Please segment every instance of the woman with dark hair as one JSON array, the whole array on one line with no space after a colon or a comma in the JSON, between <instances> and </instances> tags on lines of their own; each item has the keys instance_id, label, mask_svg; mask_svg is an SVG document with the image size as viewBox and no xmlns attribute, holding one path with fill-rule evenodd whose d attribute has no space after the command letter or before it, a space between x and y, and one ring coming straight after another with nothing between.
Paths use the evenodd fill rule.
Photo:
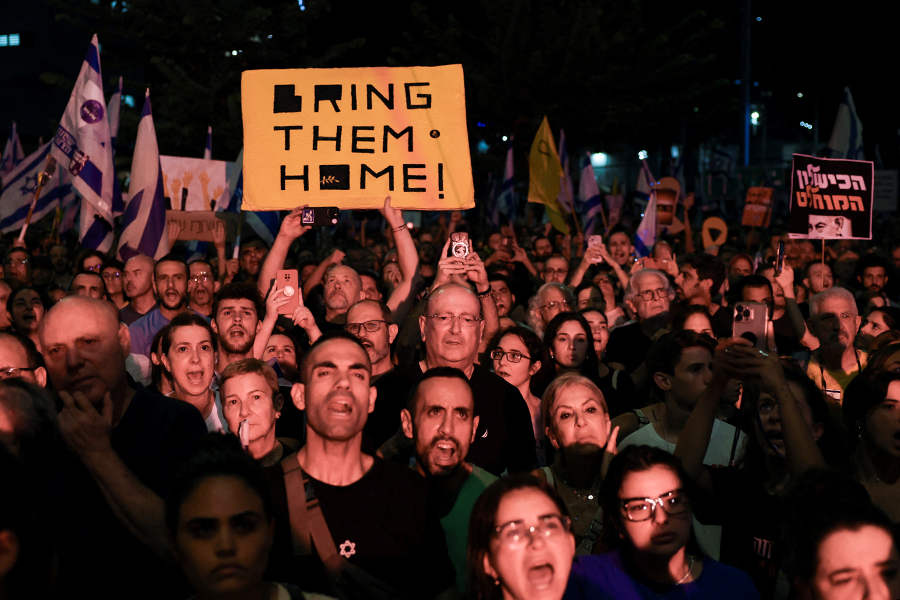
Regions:
<instances>
[{"instance_id":1,"label":"woman with dark hair","mask_svg":"<svg viewBox=\"0 0 900 600\"><path fill-rule=\"evenodd\" d=\"M698 509L697 517L704 525L722 525L721 561L748 571L763 597L773 597L785 549L781 524L784 517L784 491L790 480L812 467L839 463L845 454L840 433L821 391L800 369L783 367L777 355L764 353L752 347L747 340L735 339L720 344L715 353L713 373L709 384L689 417L676 446L675 455L682 459L686 471L699 486L703 502ZM742 403L743 417L753 433L747 437L743 457L734 465L710 467L703 464L722 394L728 380L735 378L746 383Z\"/></svg>"},{"instance_id":2,"label":"woman with dark hair","mask_svg":"<svg viewBox=\"0 0 900 600\"><path fill-rule=\"evenodd\" d=\"M40 293L31 287L23 287L12 292L7 300L6 309L8 318L14 330L32 340L37 348L42 352L38 331L39 324L46 312L46 305Z\"/></svg>"},{"instance_id":3,"label":"woman with dark hair","mask_svg":"<svg viewBox=\"0 0 900 600\"><path fill-rule=\"evenodd\" d=\"M603 394L591 380L573 372L567 372L553 380L543 396L541 410L547 438L557 452L550 466L539 469L533 473L548 482L560 495L567 505L579 554L590 554L601 531L602 522L599 501L604 465L615 452L617 430L611 433L610 419Z\"/></svg>"},{"instance_id":4,"label":"woman with dark hair","mask_svg":"<svg viewBox=\"0 0 900 600\"><path fill-rule=\"evenodd\" d=\"M609 338L609 328L607 314L595 309L586 309L579 312L590 326L595 352L598 358L598 378L596 383L606 399L610 417L613 418L630 409L638 396L637 391L631 378L627 376L624 370L611 367L604 362L605 353Z\"/></svg>"},{"instance_id":5,"label":"woman with dark hair","mask_svg":"<svg viewBox=\"0 0 900 600\"><path fill-rule=\"evenodd\" d=\"M530 328L515 326L497 333L489 345L487 353L492 360L494 372L519 390L528 406L531 417L537 449L539 464L546 465L546 455L544 427L541 417L541 400L532 391L532 379L541 367L542 341Z\"/></svg>"},{"instance_id":6,"label":"woman with dark hair","mask_svg":"<svg viewBox=\"0 0 900 600\"><path fill-rule=\"evenodd\" d=\"M469 524L467 561L468 569L468 587L475 600L560 600L566 588L575 548L575 543L565 505L557 494L544 482L530 475L514 474L499 479L486 489L474 504Z\"/></svg>"},{"instance_id":7,"label":"woman with dark hair","mask_svg":"<svg viewBox=\"0 0 900 600\"><path fill-rule=\"evenodd\" d=\"M174 390L171 374L163 368L162 362L161 341L166 328L162 328L156 333L152 341L150 360L151 364L150 383L147 387L149 391L163 395L170 395Z\"/></svg>"},{"instance_id":8,"label":"woman with dark hair","mask_svg":"<svg viewBox=\"0 0 900 600\"><path fill-rule=\"evenodd\" d=\"M851 598L900 599L900 556L893 538L891 522L885 514L871 502L864 488L846 476L831 469L813 469L795 481L789 494L790 509L787 520L788 560L784 567L801 600L843 600Z\"/></svg>"},{"instance_id":9,"label":"woman with dark hair","mask_svg":"<svg viewBox=\"0 0 900 600\"><path fill-rule=\"evenodd\" d=\"M884 371L900 372L900 344L894 343L872 350L868 355L867 360L866 369L873 372ZM889 333L897 333L895 332L886 332Z\"/></svg>"},{"instance_id":10,"label":"woman with dark hair","mask_svg":"<svg viewBox=\"0 0 900 600\"><path fill-rule=\"evenodd\" d=\"M221 600L237 598L265 600L273 599L310 600L324 597L305 593L293 585L263 581L275 532L274 506L266 477L253 459L242 452L237 439L231 436L209 436L197 454L186 462L174 480L165 502L165 516L174 555L180 563L188 580L196 591L196 600Z\"/></svg>"},{"instance_id":11,"label":"woman with dark hair","mask_svg":"<svg viewBox=\"0 0 900 600\"><path fill-rule=\"evenodd\" d=\"M714 339L716 338L712 323L712 318L706 306L702 305L691 305L679 311L672 311L670 319L671 330L687 330L708 335Z\"/></svg>"},{"instance_id":12,"label":"woman with dark hair","mask_svg":"<svg viewBox=\"0 0 900 600\"><path fill-rule=\"evenodd\" d=\"M889 306L870 308L863 315L860 327L854 341L854 345L857 349L869 351L876 337L884 332L892 330L900 329L900 309Z\"/></svg>"},{"instance_id":13,"label":"woman with dark hair","mask_svg":"<svg viewBox=\"0 0 900 600\"><path fill-rule=\"evenodd\" d=\"M189 403L197 408L205 420L208 431L224 432L228 429L217 394L210 387L215 371L217 338L209 324L204 318L194 313L183 313L176 316L164 329L160 344L162 365L172 378L173 390L170 396Z\"/></svg>"},{"instance_id":14,"label":"woman with dark hair","mask_svg":"<svg viewBox=\"0 0 900 600\"><path fill-rule=\"evenodd\" d=\"M851 382L845 393L842 412L846 427L857 439L855 458L857 479L866 487L873 502L888 514L892 522L900 523L900 373L892 371L878 371L868 367Z\"/></svg>"},{"instance_id":15,"label":"woman with dark hair","mask_svg":"<svg viewBox=\"0 0 900 600\"><path fill-rule=\"evenodd\" d=\"M593 342L593 338L590 326L583 316L576 313L567 312L556 315L547 325L543 339L542 366L535 379L536 389L541 395L554 378L563 372L574 371L590 379L596 383L599 378L599 365Z\"/></svg>"},{"instance_id":16,"label":"woman with dark hair","mask_svg":"<svg viewBox=\"0 0 900 600\"><path fill-rule=\"evenodd\" d=\"M603 541L611 551L601 555L579 556L575 560L565 598L569 600L594 599L694 598L699 599L759 599L758 595L746 573L703 556L692 536L692 510L690 480L677 459L664 450L647 446L633 446L623 450L611 461L604 485L601 502L604 516Z\"/></svg>"}]
</instances>

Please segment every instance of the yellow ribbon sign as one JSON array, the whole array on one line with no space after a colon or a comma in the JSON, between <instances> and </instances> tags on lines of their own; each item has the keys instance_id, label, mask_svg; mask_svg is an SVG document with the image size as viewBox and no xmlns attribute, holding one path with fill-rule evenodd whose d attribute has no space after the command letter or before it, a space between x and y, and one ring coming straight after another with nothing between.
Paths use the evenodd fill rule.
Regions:
<instances>
[{"instance_id":1,"label":"yellow ribbon sign","mask_svg":"<svg viewBox=\"0 0 900 600\"><path fill-rule=\"evenodd\" d=\"M395 208L426 210L454 210L474 207L474 192L466 123L463 71L461 64L435 67L257 70L242 73L242 107L244 130L243 208L247 210L288 210L306 203L312 206L336 206L343 209L373 209L383 206L385 196L390 195Z\"/></svg>"}]
</instances>

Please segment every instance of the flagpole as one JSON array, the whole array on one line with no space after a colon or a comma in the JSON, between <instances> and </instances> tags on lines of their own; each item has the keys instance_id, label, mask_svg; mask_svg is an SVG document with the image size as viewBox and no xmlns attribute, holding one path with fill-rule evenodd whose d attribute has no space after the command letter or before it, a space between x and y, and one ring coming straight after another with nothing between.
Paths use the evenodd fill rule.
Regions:
<instances>
[{"instance_id":1,"label":"flagpole","mask_svg":"<svg viewBox=\"0 0 900 600\"><path fill-rule=\"evenodd\" d=\"M52 178L51 171L56 168L57 161L53 156L48 154L48 156L44 171L39 174L32 201L27 214L25 222L18 238L20 242L24 241L25 235L33 215L33 213L42 190L46 183Z\"/></svg>"}]
</instances>

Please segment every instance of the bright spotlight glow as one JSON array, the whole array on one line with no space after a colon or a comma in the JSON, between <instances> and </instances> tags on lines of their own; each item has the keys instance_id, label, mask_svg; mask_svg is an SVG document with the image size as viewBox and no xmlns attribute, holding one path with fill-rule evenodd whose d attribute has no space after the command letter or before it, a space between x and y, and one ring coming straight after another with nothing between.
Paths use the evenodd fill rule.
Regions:
<instances>
[{"instance_id":1,"label":"bright spotlight glow","mask_svg":"<svg viewBox=\"0 0 900 600\"><path fill-rule=\"evenodd\" d=\"M590 159L591 165L594 167L604 167L608 165L608 154L600 152L602 153L595 153L591 154Z\"/></svg>"},{"instance_id":2,"label":"bright spotlight glow","mask_svg":"<svg viewBox=\"0 0 900 600\"><path fill-rule=\"evenodd\" d=\"M646 150L643 150L639 151L638 156L639 160L646 160L648 157L648 153Z\"/></svg>"}]
</instances>

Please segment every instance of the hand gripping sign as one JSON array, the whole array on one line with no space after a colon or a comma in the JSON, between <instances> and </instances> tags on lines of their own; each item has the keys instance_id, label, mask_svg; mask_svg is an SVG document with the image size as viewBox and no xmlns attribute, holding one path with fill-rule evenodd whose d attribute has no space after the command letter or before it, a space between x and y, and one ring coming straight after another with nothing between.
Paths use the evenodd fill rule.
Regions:
<instances>
[{"instance_id":1,"label":"hand gripping sign","mask_svg":"<svg viewBox=\"0 0 900 600\"><path fill-rule=\"evenodd\" d=\"M872 162L837 159L825 159L795 154L793 158L789 234L791 238L840 239L871 239L874 167Z\"/></svg>"},{"instance_id":2,"label":"hand gripping sign","mask_svg":"<svg viewBox=\"0 0 900 600\"><path fill-rule=\"evenodd\" d=\"M454 210L474 207L474 193L466 123L463 72L460 64L435 67L257 70L242 73L242 106L244 129L244 210L288 210L306 203L313 207L334 206L345 209L375 209L383 206L385 196L390 195L395 208L427 210Z\"/></svg>"}]
</instances>

